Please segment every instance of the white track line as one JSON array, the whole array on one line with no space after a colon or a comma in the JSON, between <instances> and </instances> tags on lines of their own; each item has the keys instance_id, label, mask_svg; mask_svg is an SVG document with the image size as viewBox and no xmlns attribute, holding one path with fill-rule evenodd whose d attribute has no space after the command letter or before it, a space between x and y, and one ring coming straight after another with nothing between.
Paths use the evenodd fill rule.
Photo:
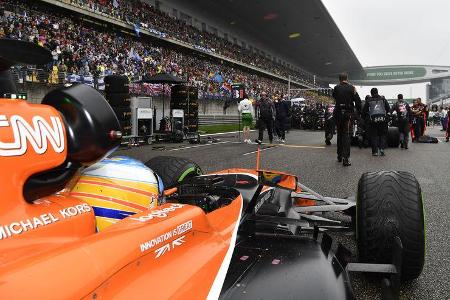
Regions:
<instances>
[{"instance_id":1,"label":"white track line","mask_svg":"<svg viewBox=\"0 0 450 300\"><path fill-rule=\"evenodd\" d=\"M272 146L274 147L270 147L258 150L261 152L264 151L278 148L280 146ZM258 151L257 149L256 151L248 152L249 153L244 153L243 156L245 156L257 153Z\"/></svg>"},{"instance_id":2,"label":"white track line","mask_svg":"<svg viewBox=\"0 0 450 300\"><path fill-rule=\"evenodd\" d=\"M318 149L324 149L327 147L323 146L317 146L301 145L293 145L283 144L280 146L290 148L301 148Z\"/></svg>"},{"instance_id":3,"label":"white track line","mask_svg":"<svg viewBox=\"0 0 450 300\"><path fill-rule=\"evenodd\" d=\"M227 144L236 143L238 142L234 142L222 141L224 142L219 142L208 144L204 144L192 146L189 146L178 148L167 150L168 151L179 151L189 149L203 147L216 145L221 144Z\"/></svg>"},{"instance_id":4,"label":"white track line","mask_svg":"<svg viewBox=\"0 0 450 300\"><path fill-rule=\"evenodd\" d=\"M243 133L243 131L235 131L231 132L225 132L221 133L205 134L200 134L200 137L214 136L219 135L236 134L239 133ZM250 132L254 132L257 130L250 130Z\"/></svg>"}]
</instances>

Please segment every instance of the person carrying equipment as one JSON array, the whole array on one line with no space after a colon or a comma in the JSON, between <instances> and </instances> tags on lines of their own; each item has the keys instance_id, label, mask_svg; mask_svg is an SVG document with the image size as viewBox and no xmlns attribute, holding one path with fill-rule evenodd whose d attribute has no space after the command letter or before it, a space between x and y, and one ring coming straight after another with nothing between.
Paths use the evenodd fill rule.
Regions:
<instances>
[{"instance_id":1,"label":"person carrying equipment","mask_svg":"<svg viewBox=\"0 0 450 300\"><path fill-rule=\"evenodd\" d=\"M378 88L371 88L371 97L367 98L362 111L363 118L365 119L368 125L368 129L372 148L372 156L385 156L384 150L386 147L386 136L388 131L387 118L387 113L390 109L389 105L386 99L378 94Z\"/></svg>"},{"instance_id":2,"label":"person carrying equipment","mask_svg":"<svg viewBox=\"0 0 450 300\"><path fill-rule=\"evenodd\" d=\"M398 101L394 104L392 109L397 115L398 121L398 125L400 136L400 143L402 149L408 149L409 133L410 128L411 110L409 104L403 100L403 95L398 93Z\"/></svg>"},{"instance_id":3,"label":"person carrying equipment","mask_svg":"<svg viewBox=\"0 0 450 300\"><path fill-rule=\"evenodd\" d=\"M250 136L250 127L252 126L253 120L253 107L252 103L248 98L248 97L245 93L244 95L244 99L239 102L238 106L238 110L241 114L242 121L243 127L243 133L244 143L251 143Z\"/></svg>"},{"instance_id":4,"label":"person carrying equipment","mask_svg":"<svg viewBox=\"0 0 450 300\"><path fill-rule=\"evenodd\" d=\"M275 119L275 109L274 105L272 101L265 92L261 92L261 99L257 102L259 114L258 124L259 134L259 138L255 140L256 143L261 144L263 139L263 133L265 128L267 128L269 139L269 141L272 145L273 141L273 123Z\"/></svg>"},{"instance_id":5,"label":"person carrying equipment","mask_svg":"<svg viewBox=\"0 0 450 300\"><path fill-rule=\"evenodd\" d=\"M359 115L361 111L361 100L357 92L355 87L348 83L348 74L343 73L339 75L339 79L340 83L334 87L333 93L333 97L336 101L336 105L334 111L334 115L337 127L337 158L338 162L343 162L343 166L350 166L350 152L351 140L352 122L355 117L355 108Z\"/></svg>"}]
</instances>

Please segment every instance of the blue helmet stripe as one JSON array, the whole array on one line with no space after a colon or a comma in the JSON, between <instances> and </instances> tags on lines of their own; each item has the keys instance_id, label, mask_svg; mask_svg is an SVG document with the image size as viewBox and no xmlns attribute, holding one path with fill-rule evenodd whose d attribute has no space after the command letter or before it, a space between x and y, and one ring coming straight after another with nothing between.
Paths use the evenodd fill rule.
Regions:
<instances>
[{"instance_id":1,"label":"blue helmet stripe","mask_svg":"<svg viewBox=\"0 0 450 300\"><path fill-rule=\"evenodd\" d=\"M123 219L131 215L133 215L136 213L121 210L111 209L99 207L93 207L95 216L110 218L115 219Z\"/></svg>"}]
</instances>

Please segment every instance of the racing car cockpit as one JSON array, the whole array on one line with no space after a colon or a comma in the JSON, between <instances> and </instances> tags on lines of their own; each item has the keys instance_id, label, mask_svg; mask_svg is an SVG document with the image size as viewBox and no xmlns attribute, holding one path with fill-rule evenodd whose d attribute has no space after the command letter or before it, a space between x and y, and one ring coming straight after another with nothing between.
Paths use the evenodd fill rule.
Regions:
<instances>
[{"instance_id":1,"label":"racing car cockpit","mask_svg":"<svg viewBox=\"0 0 450 300\"><path fill-rule=\"evenodd\" d=\"M100 93L87 85L77 85L67 88L58 88L48 93L40 104L31 104L24 100L5 97L17 92L10 70L11 66L19 63L39 65L48 63L51 59L48 50L27 42L2 39L0 43L0 151L0 177L1 187L0 218L3 224L0 228L0 239L5 239L2 244L2 250L11 249L20 241L10 238L16 236L26 239L40 233L45 233L47 238L58 237L72 238L86 236L96 231L91 207L71 195L54 194L64 189L80 168L98 161L120 145L121 127L112 109ZM4 260L9 261L27 251L27 247L19 247L17 251L4 252ZM75 221L83 225L74 227Z\"/></svg>"}]
</instances>

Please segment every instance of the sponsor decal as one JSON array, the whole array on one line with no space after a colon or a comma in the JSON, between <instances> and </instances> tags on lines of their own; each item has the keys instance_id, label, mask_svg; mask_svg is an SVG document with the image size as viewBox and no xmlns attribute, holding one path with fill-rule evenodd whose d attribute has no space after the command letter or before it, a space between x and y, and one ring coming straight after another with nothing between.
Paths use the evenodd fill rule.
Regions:
<instances>
[{"instance_id":1,"label":"sponsor decal","mask_svg":"<svg viewBox=\"0 0 450 300\"><path fill-rule=\"evenodd\" d=\"M272 196L274 192L274 190L275 189L271 188L270 189L263 193L263 194L260 199L255 206L254 211L254 213L257 213L258 211L264 203L268 201Z\"/></svg>"},{"instance_id":2,"label":"sponsor decal","mask_svg":"<svg viewBox=\"0 0 450 300\"><path fill-rule=\"evenodd\" d=\"M37 154L42 154L46 153L49 143L56 153L60 153L64 151L65 147L65 142L61 118L54 116L50 117L51 125L41 116L34 116L32 119L32 125L28 123L25 119L17 115L10 116L9 121L6 115L0 115L0 127L10 127L13 133L14 141L9 143L0 141L0 157L21 156L27 152L28 142Z\"/></svg>"},{"instance_id":3,"label":"sponsor decal","mask_svg":"<svg viewBox=\"0 0 450 300\"><path fill-rule=\"evenodd\" d=\"M57 222L62 219L66 219L85 213L89 212L93 209L87 204L86 203L62 209L57 213L47 213L37 216L23 220L13 222L9 224L0 226L0 240L6 239L15 235L19 235L25 232L49 225Z\"/></svg>"},{"instance_id":4,"label":"sponsor decal","mask_svg":"<svg viewBox=\"0 0 450 300\"><path fill-rule=\"evenodd\" d=\"M159 248L154 251L156 255L155 258L158 258L176 247L181 246L184 242L185 244L185 239L184 241L185 236L184 235L171 242Z\"/></svg>"},{"instance_id":5,"label":"sponsor decal","mask_svg":"<svg viewBox=\"0 0 450 300\"><path fill-rule=\"evenodd\" d=\"M179 225L171 230L166 232L163 234L141 244L140 245L140 251L143 252L150 250L157 246L170 240L171 239L181 235L189 231L193 228L192 225L192 219L186 222ZM170 251L170 245L168 250L166 247L171 244L169 243L155 250L155 253L157 254L156 258L162 255L167 251ZM179 246L184 242L184 234L181 238L176 238L172 243L172 247Z\"/></svg>"},{"instance_id":6,"label":"sponsor decal","mask_svg":"<svg viewBox=\"0 0 450 300\"><path fill-rule=\"evenodd\" d=\"M170 251L170 244L167 244L155 250L156 255L155 258L158 258L163 255L167 252Z\"/></svg>"},{"instance_id":7,"label":"sponsor decal","mask_svg":"<svg viewBox=\"0 0 450 300\"><path fill-rule=\"evenodd\" d=\"M169 213L183 207L185 205L179 204L173 204L170 206L162 209L154 210L148 214L135 218L129 218L140 222L146 222L151 220L155 218L164 218L168 217Z\"/></svg>"}]
</instances>

